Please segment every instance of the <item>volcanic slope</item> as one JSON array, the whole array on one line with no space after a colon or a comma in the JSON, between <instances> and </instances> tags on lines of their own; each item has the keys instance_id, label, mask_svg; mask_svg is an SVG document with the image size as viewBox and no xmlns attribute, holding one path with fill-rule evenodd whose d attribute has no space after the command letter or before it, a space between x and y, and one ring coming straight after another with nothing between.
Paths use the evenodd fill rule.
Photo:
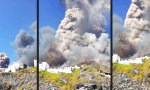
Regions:
<instances>
[{"instance_id":1,"label":"volcanic slope","mask_svg":"<svg viewBox=\"0 0 150 90\"><path fill-rule=\"evenodd\" d=\"M23 70L18 71L13 73L11 72L6 73L2 72L0 74L0 90L36 90L37 85L36 76L36 68L34 67L30 67L28 68L27 68Z\"/></svg>"},{"instance_id":2,"label":"volcanic slope","mask_svg":"<svg viewBox=\"0 0 150 90\"><path fill-rule=\"evenodd\" d=\"M110 88L110 78L103 75L100 73L106 74L110 74L110 68L104 65L102 65L93 61L90 61L86 62L78 64L78 67L79 65L80 69L74 69L72 73L68 74L69 73L52 73L45 71L40 71L39 78L40 76L40 90L104 90L109 90Z\"/></svg>"},{"instance_id":3,"label":"volcanic slope","mask_svg":"<svg viewBox=\"0 0 150 90\"><path fill-rule=\"evenodd\" d=\"M144 59L142 64L130 64L126 65L120 64L117 62L113 63L113 86L114 90L121 90L119 89L125 90L129 89L131 90L135 89L133 90L150 90L150 59Z\"/></svg>"}]
</instances>

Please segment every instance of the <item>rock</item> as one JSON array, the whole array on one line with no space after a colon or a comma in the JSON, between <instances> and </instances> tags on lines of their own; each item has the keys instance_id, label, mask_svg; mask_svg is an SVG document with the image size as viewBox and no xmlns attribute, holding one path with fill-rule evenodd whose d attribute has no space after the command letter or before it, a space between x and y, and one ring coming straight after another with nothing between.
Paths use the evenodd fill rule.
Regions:
<instances>
[{"instance_id":1,"label":"rock","mask_svg":"<svg viewBox=\"0 0 150 90\"><path fill-rule=\"evenodd\" d=\"M66 79L62 79L63 83L66 84L67 84L68 81Z\"/></svg>"},{"instance_id":2,"label":"rock","mask_svg":"<svg viewBox=\"0 0 150 90\"><path fill-rule=\"evenodd\" d=\"M140 72L136 69L134 70L135 74L138 74Z\"/></svg>"},{"instance_id":3,"label":"rock","mask_svg":"<svg viewBox=\"0 0 150 90\"><path fill-rule=\"evenodd\" d=\"M0 90L19 90L17 89L26 90L36 90L36 86L37 88L36 83L36 73L37 72L33 73L27 70L26 72L20 71L13 73L0 73Z\"/></svg>"},{"instance_id":4,"label":"rock","mask_svg":"<svg viewBox=\"0 0 150 90\"><path fill-rule=\"evenodd\" d=\"M125 74L114 74L113 78L114 76L113 81L113 90L149 90L150 88L148 85L147 87L145 83L141 83L137 80L132 78L130 78Z\"/></svg>"},{"instance_id":5,"label":"rock","mask_svg":"<svg viewBox=\"0 0 150 90\"><path fill-rule=\"evenodd\" d=\"M76 87L76 90L98 90L102 88L103 87L99 87L99 89L96 83L87 83L85 84L81 84Z\"/></svg>"}]
</instances>

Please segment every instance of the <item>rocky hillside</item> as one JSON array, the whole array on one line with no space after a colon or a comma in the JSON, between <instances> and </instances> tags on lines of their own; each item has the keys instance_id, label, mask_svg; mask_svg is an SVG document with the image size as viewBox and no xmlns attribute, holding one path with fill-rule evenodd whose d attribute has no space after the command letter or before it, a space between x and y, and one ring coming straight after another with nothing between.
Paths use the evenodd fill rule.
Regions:
<instances>
[{"instance_id":1,"label":"rocky hillside","mask_svg":"<svg viewBox=\"0 0 150 90\"><path fill-rule=\"evenodd\" d=\"M94 63L89 64L91 65L87 64L89 65L85 64L79 66L82 68L78 69L76 69L72 72L74 73L69 74L65 73L50 73L46 71L40 71L40 90L109 90L110 88L110 78L104 76L99 73L101 72L105 72L110 73L110 69L107 67L106 66Z\"/></svg>"},{"instance_id":2,"label":"rocky hillside","mask_svg":"<svg viewBox=\"0 0 150 90\"><path fill-rule=\"evenodd\" d=\"M8 72L10 73L0 73L0 90L36 90L37 85L36 82L37 82L36 79L36 68L31 67L20 71L18 71L14 73Z\"/></svg>"},{"instance_id":3,"label":"rocky hillside","mask_svg":"<svg viewBox=\"0 0 150 90\"><path fill-rule=\"evenodd\" d=\"M117 63L113 63L113 90L150 90L150 61L149 59L145 59L142 64L130 64L126 65L120 64L116 62Z\"/></svg>"}]
</instances>

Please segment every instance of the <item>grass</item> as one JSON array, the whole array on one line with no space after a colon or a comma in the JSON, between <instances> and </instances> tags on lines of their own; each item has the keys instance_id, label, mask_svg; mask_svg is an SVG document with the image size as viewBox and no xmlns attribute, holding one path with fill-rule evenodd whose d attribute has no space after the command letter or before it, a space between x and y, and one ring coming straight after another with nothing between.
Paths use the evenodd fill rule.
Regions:
<instances>
[{"instance_id":1,"label":"grass","mask_svg":"<svg viewBox=\"0 0 150 90\"><path fill-rule=\"evenodd\" d=\"M127 65L119 64L118 62L114 63L113 64L114 73L118 74L119 73L125 74L132 78L139 80L142 80L146 78L150 75L150 60L149 59L145 59L145 61L144 59L142 64L131 64Z\"/></svg>"},{"instance_id":2,"label":"grass","mask_svg":"<svg viewBox=\"0 0 150 90\"><path fill-rule=\"evenodd\" d=\"M92 81L93 83L93 78L91 81L88 77L84 77L80 78L79 76L81 73L82 72L82 75L84 72L84 75L91 75L97 78L96 79L94 82L102 80L101 79L99 71L92 66L87 65L83 65L85 71L81 71L82 70L84 69L74 69L71 74L67 73L51 73L44 70L39 72L39 76L41 80L42 78L43 82L49 82L53 83L58 87L65 90L67 89L68 90L68 89L71 90L73 89L78 85L82 83L82 84L85 83L90 82Z\"/></svg>"},{"instance_id":3,"label":"grass","mask_svg":"<svg viewBox=\"0 0 150 90\"><path fill-rule=\"evenodd\" d=\"M44 79L45 77L44 82L50 81L48 82L56 82L58 78L60 78L61 73L50 73L45 70L39 72L39 77L42 77L43 75Z\"/></svg>"},{"instance_id":4,"label":"grass","mask_svg":"<svg viewBox=\"0 0 150 90\"><path fill-rule=\"evenodd\" d=\"M18 71L15 73L20 73L20 72L24 73L33 72L37 72L37 68L35 67L28 67L28 68Z\"/></svg>"},{"instance_id":5,"label":"grass","mask_svg":"<svg viewBox=\"0 0 150 90\"><path fill-rule=\"evenodd\" d=\"M43 81L45 82L49 82L56 83L54 84L60 88L64 89L68 88L72 89L70 88L74 88L74 85L71 84L76 83L80 82L79 81L78 76L80 72L80 69L76 69L72 72L74 73L68 74L70 73L52 73L48 72L45 70L39 72L39 77L43 77ZM64 82L63 79L67 80L67 83Z\"/></svg>"}]
</instances>

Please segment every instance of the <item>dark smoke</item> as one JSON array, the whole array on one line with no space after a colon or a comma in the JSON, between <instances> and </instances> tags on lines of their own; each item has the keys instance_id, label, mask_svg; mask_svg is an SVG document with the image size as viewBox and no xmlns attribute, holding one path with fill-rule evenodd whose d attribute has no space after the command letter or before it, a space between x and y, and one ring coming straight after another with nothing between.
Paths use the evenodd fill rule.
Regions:
<instances>
[{"instance_id":1,"label":"dark smoke","mask_svg":"<svg viewBox=\"0 0 150 90\"><path fill-rule=\"evenodd\" d=\"M113 23L114 21L113 26L113 53L117 54L122 58L126 58L130 57L135 54L136 51L134 47L129 41L127 36L128 36L129 31L124 28L122 24L123 24L123 21L122 20L118 15L114 14L113 17Z\"/></svg>"},{"instance_id":2,"label":"dark smoke","mask_svg":"<svg viewBox=\"0 0 150 90\"><path fill-rule=\"evenodd\" d=\"M51 27L47 26L43 27L40 29L40 62L43 62L44 61L48 63L49 65L54 66L60 66L65 63L66 60L62 53L59 51L57 47L59 47L58 44L59 41L55 38L55 32Z\"/></svg>"},{"instance_id":3,"label":"dark smoke","mask_svg":"<svg viewBox=\"0 0 150 90\"><path fill-rule=\"evenodd\" d=\"M46 63L47 61L49 65L52 66L60 66L66 62L66 59L65 58L59 50L57 50L57 46L58 48L57 44L53 43L54 44L51 44L49 48L47 50L48 52L46 56Z\"/></svg>"},{"instance_id":4,"label":"dark smoke","mask_svg":"<svg viewBox=\"0 0 150 90\"><path fill-rule=\"evenodd\" d=\"M136 52L136 50L134 46L127 40L126 41L126 36L122 35L124 36L121 36L122 34L119 36L118 35L119 40L118 41L118 48L115 49L114 53L118 54L121 58L128 58L135 54Z\"/></svg>"},{"instance_id":5,"label":"dark smoke","mask_svg":"<svg viewBox=\"0 0 150 90\"><path fill-rule=\"evenodd\" d=\"M18 57L19 61L20 62L28 65L29 66L33 66L33 61L36 57L36 45L34 36L31 35L23 30L19 30L21 31L17 34L15 41L14 40L13 44L15 48L16 56Z\"/></svg>"},{"instance_id":6,"label":"dark smoke","mask_svg":"<svg viewBox=\"0 0 150 90\"><path fill-rule=\"evenodd\" d=\"M34 41L33 37L29 34L23 30L21 30L16 37L15 44L16 47L22 48L27 47L27 46L32 44Z\"/></svg>"},{"instance_id":7,"label":"dark smoke","mask_svg":"<svg viewBox=\"0 0 150 90\"><path fill-rule=\"evenodd\" d=\"M8 66L10 62L9 58L8 57L5 53L0 53L0 68L8 68Z\"/></svg>"},{"instance_id":8,"label":"dark smoke","mask_svg":"<svg viewBox=\"0 0 150 90\"><path fill-rule=\"evenodd\" d=\"M118 15L114 14L113 17L113 22L114 20L113 27L113 53L117 54L122 58L128 58L134 55L136 52L135 46L129 41L128 37L129 31L124 28L122 24L123 24L122 21L122 20Z\"/></svg>"}]
</instances>

